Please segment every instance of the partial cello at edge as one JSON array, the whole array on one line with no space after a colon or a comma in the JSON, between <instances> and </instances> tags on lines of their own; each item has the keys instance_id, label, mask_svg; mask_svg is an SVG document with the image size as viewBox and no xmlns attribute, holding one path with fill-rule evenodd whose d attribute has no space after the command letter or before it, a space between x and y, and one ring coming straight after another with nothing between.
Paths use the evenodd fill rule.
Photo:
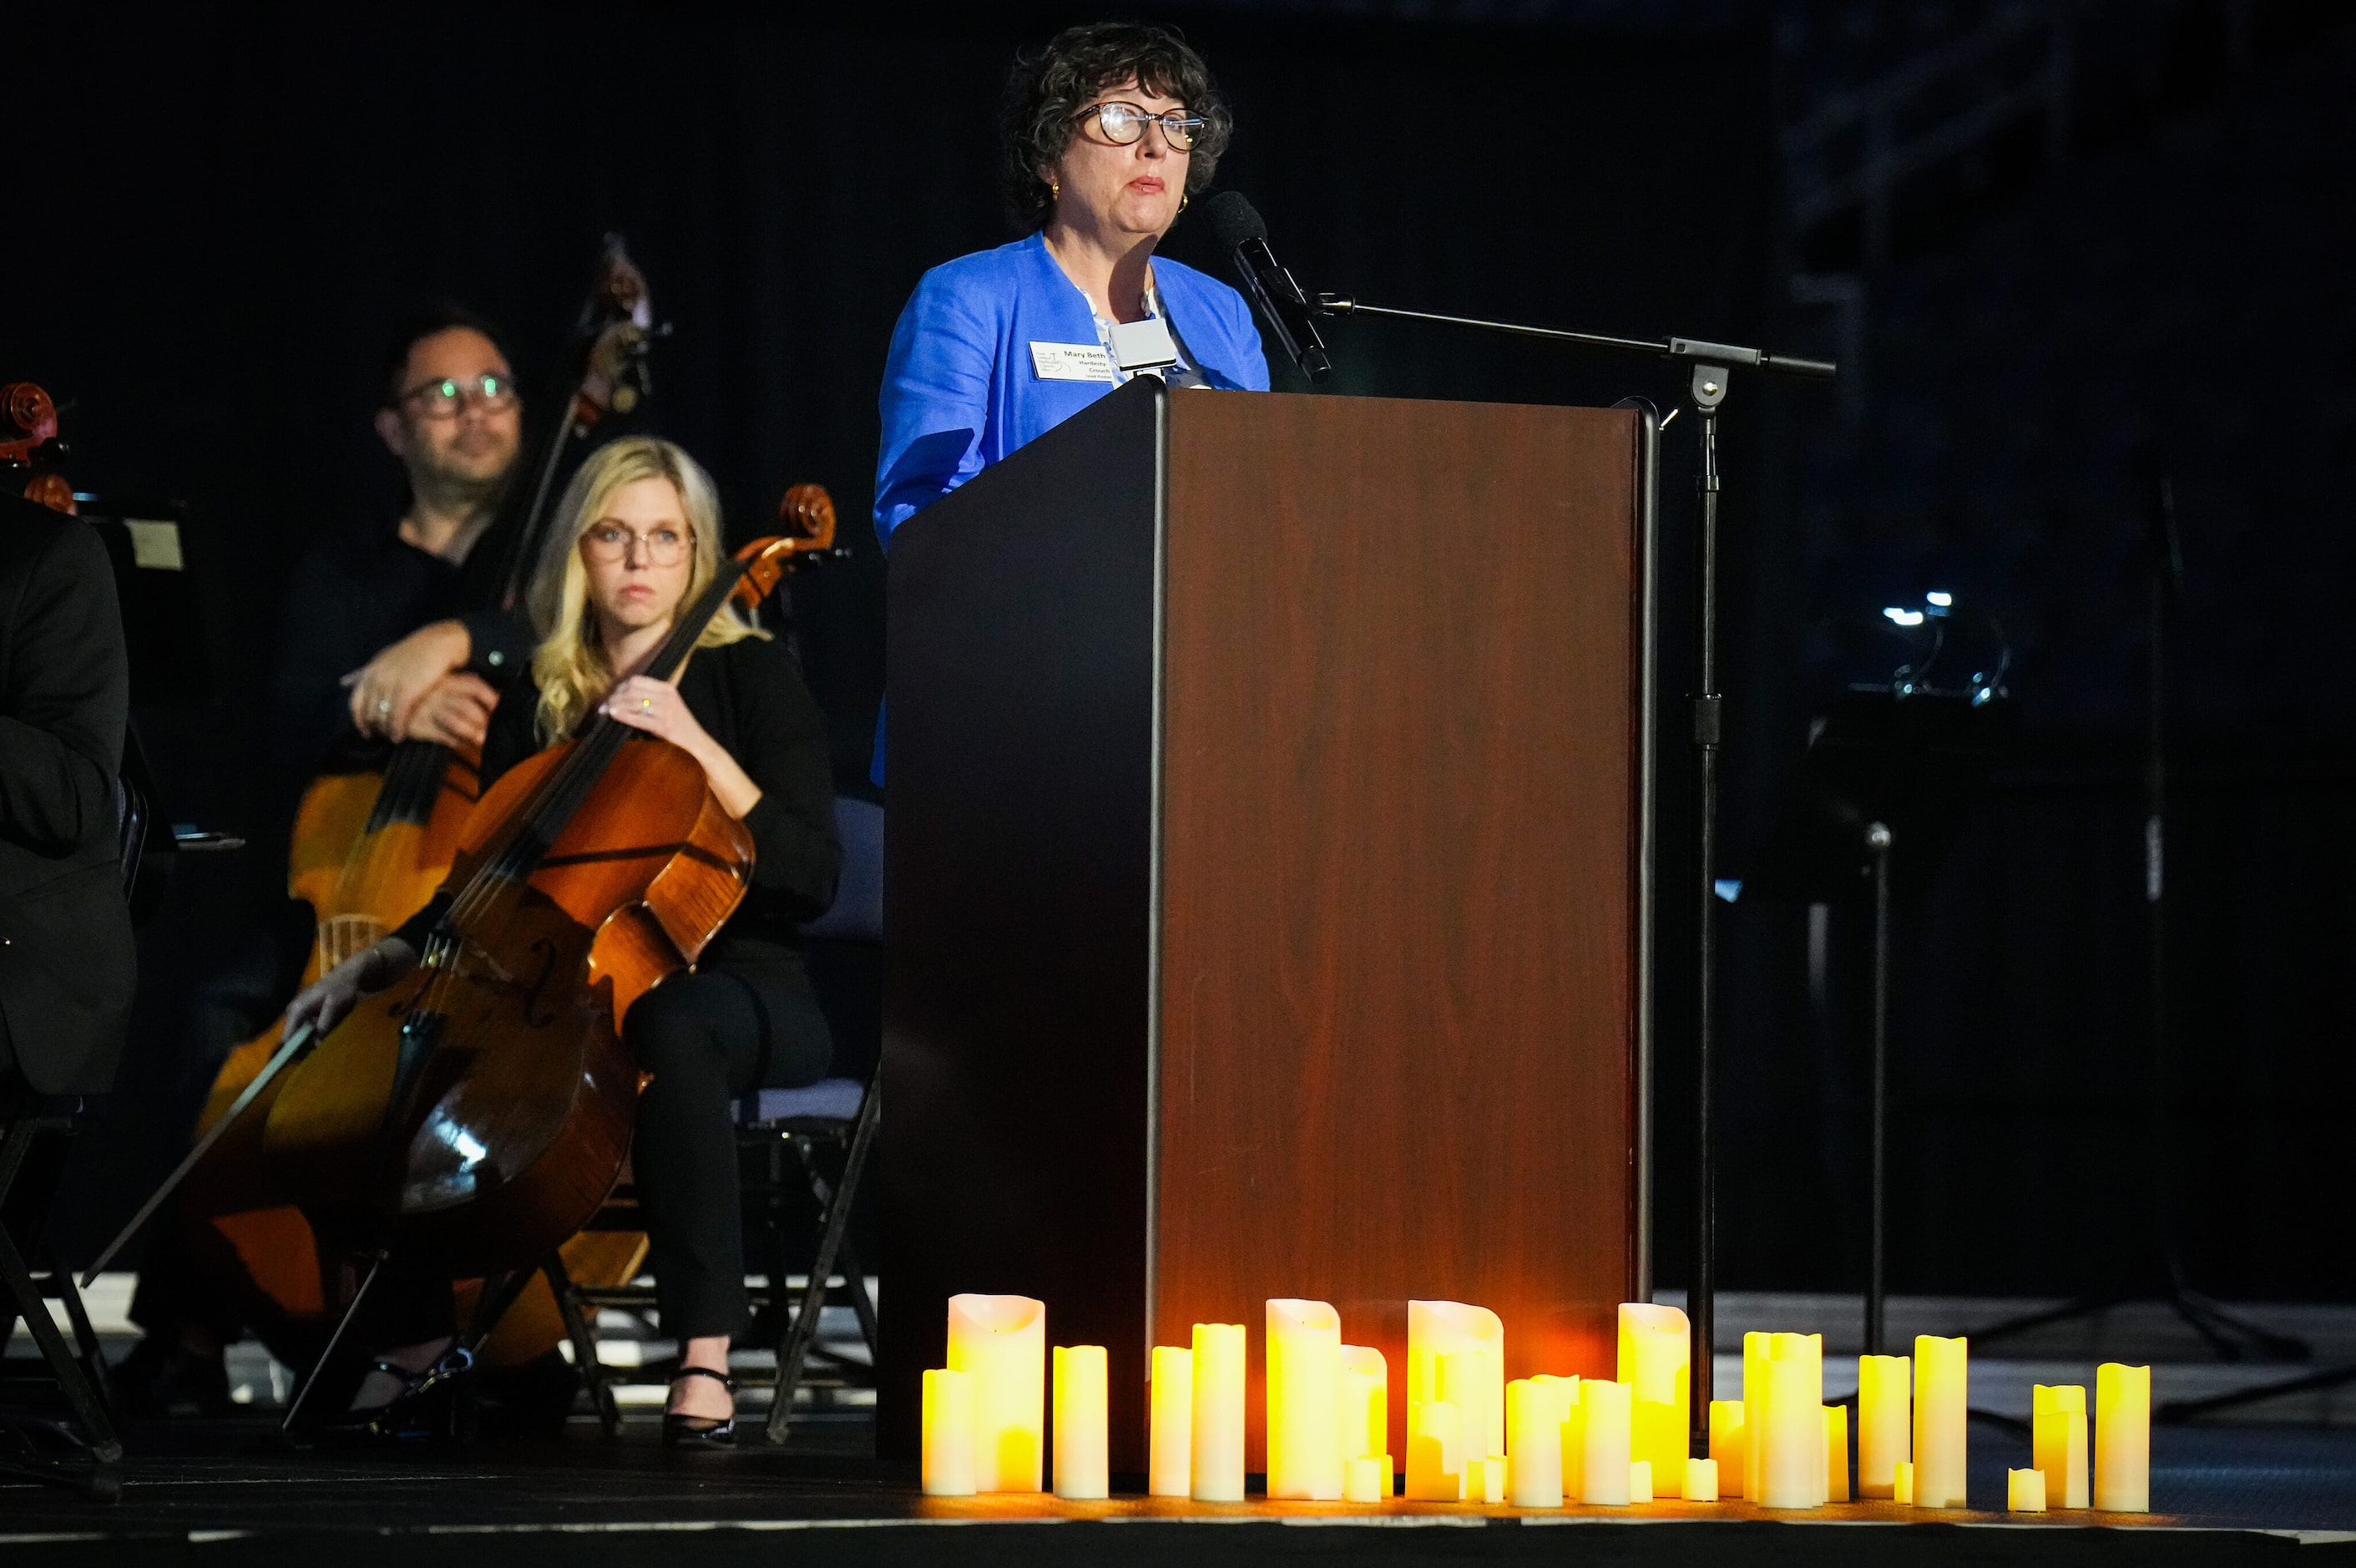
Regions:
<instances>
[{"instance_id":1,"label":"partial cello at edge","mask_svg":"<svg viewBox=\"0 0 2356 1568\"><path fill-rule=\"evenodd\" d=\"M420 790L397 757L377 790L378 774L322 777L305 796L302 816L322 826L313 842L329 843L335 818L359 822L370 830L340 866L324 854L294 865L288 892L320 911L319 930L303 983L373 942L428 901L449 874L477 794L474 762L436 747L419 747L451 761L431 786L430 805L419 809ZM281 1359L305 1360L329 1324L329 1305L349 1284L265 1163L262 1133L287 1076L284 1074L223 1136L188 1177L182 1208L195 1230L195 1249L216 1278L231 1281L263 1322L265 1340L297 1336ZM548 1352L564 1339L563 1323L545 1281L535 1279L508 1310L480 1354L493 1366L520 1364ZM645 1259L646 1238L635 1230L590 1230L573 1235L559 1250L569 1274L584 1285L619 1285L635 1277ZM789 568L835 553L836 512L824 487L808 483L788 489L779 505L779 519L790 534ZM200 1138L262 1070L282 1039L278 1024L234 1051L223 1065L194 1131ZM471 1307L479 1282L465 1279L455 1287L462 1314Z\"/></svg>"}]
</instances>

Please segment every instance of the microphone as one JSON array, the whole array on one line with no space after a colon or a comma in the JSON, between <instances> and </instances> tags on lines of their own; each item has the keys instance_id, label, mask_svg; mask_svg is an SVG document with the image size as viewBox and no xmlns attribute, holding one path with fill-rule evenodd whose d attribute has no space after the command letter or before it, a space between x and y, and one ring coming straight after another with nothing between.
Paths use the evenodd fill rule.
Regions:
<instances>
[{"instance_id":1,"label":"microphone","mask_svg":"<svg viewBox=\"0 0 2356 1568\"><path fill-rule=\"evenodd\" d=\"M1266 225L1247 198L1230 189L1215 195L1206 204L1206 216L1218 244L1231 253L1246 291L1272 329L1284 352L1311 381L1323 381L1333 368L1314 320L1314 309L1291 274L1276 261L1268 244Z\"/></svg>"}]
</instances>

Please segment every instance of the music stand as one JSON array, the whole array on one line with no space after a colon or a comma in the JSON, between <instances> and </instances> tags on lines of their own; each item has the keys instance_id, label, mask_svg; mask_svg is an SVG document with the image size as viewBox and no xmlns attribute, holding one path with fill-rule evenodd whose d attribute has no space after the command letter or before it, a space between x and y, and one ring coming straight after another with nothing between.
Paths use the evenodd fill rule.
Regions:
<instances>
[{"instance_id":1,"label":"music stand","mask_svg":"<svg viewBox=\"0 0 2356 1568\"><path fill-rule=\"evenodd\" d=\"M1909 679L1905 670L1887 684L1855 684L1839 693L1812 722L1799 783L1751 881L1764 897L1810 903L1846 904L1868 889L1873 912L1868 1281L1865 1294L1866 1353L1882 1354L1886 1296L1886 1225L1887 1069L1895 872L1902 865L1910 886L1924 886L1943 860L2009 741L2015 713L1999 666L1965 686L1945 690Z\"/></svg>"}]
</instances>

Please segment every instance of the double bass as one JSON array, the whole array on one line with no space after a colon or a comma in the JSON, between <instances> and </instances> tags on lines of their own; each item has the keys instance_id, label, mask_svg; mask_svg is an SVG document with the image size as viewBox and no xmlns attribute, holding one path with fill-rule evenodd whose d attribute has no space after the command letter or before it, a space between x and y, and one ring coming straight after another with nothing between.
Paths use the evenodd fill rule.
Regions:
<instances>
[{"instance_id":1,"label":"double bass","mask_svg":"<svg viewBox=\"0 0 2356 1568\"><path fill-rule=\"evenodd\" d=\"M753 878L751 833L721 806L692 755L598 713L571 739L526 759L499 779L470 814L447 887L453 894L410 975L356 1006L287 1077L262 1128L265 1164L322 1231L380 1258L389 1250L453 1277L498 1275L530 1267L590 1219L620 1176L643 1080L621 1040L629 1007L662 977L690 966L737 908ZM705 629L731 601L755 608L796 557L830 550L830 538L758 540L720 573L633 673L675 681Z\"/></svg>"}]
</instances>

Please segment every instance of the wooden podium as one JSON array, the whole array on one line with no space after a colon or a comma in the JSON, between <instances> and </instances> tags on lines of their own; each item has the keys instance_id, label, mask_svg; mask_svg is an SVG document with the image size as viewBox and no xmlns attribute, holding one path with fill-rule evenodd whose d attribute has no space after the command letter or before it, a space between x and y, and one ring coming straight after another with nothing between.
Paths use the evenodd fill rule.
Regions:
<instances>
[{"instance_id":1,"label":"wooden podium","mask_svg":"<svg viewBox=\"0 0 2356 1568\"><path fill-rule=\"evenodd\" d=\"M1612 1372L1617 1303L1643 1296L1649 728L1644 608L1652 437L1632 411L1169 391L1142 377L904 524L891 547L880 1454L916 1456L922 1369L944 1363L946 1297L962 1290L1043 1298L1049 1342L1108 1348L1113 1469L1144 1471L1150 1345L1186 1345L1198 1320L1248 1326L1250 1469L1260 1468L1264 1300L1296 1295L1333 1302L1347 1342L1381 1347L1390 1362L1394 1453L1403 1468L1407 1300L1472 1301L1504 1316L1508 1375Z\"/></svg>"}]
</instances>

